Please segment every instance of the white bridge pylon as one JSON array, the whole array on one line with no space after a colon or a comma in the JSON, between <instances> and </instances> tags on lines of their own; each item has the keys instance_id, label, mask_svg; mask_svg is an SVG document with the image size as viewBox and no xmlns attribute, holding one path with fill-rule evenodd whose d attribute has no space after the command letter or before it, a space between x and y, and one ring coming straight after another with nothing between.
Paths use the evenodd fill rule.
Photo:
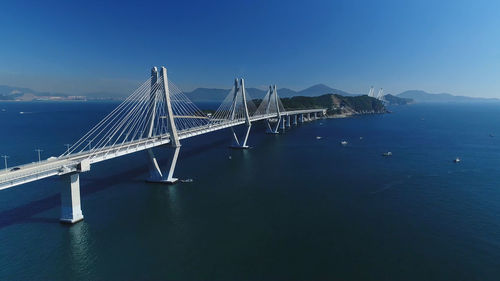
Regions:
<instances>
[{"instance_id":1,"label":"white bridge pylon","mask_svg":"<svg viewBox=\"0 0 500 281\"><path fill-rule=\"evenodd\" d=\"M283 105L280 100L277 93L277 89L276 85L271 85L266 94L262 100L254 115L255 116L268 115L275 116L275 118L269 118L265 120L266 124L266 133L275 134L279 133L279 126L281 121L284 127L285 122L284 118L282 121L282 112L285 112ZM270 121L275 121L276 124L273 126Z\"/></svg>"},{"instance_id":2,"label":"white bridge pylon","mask_svg":"<svg viewBox=\"0 0 500 281\"><path fill-rule=\"evenodd\" d=\"M148 151L150 173L147 182L173 183L177 181L174 175L182 140L228 128L232 131L233 148L248 148L247 143L252 123L264 119L269 133L278 133L280 122L283 128L291 126L291 115L296 122L315 119L318 113L322 115L326 114L326 109L309 109L286 111L278 97L276 85L271 86L257 108L247 93L243 78L236 79L232 88L226 98L212 116L207 116L180 90L168 79L166 67L151 69L151 77L146 81L110 113L58 157L19 166L12 170L0 170L0 190L54 176L63 176L67 183L61 191L61 222L74 223L83 219L83 215L80 204L80 173L89 171L93 164L140 151ZM173 154L167 171L162 170L152 148L166 145L171 148ZM246 126L245 137L240 140L233 128L240 125Z\"/></svg>"},{"instance_id":3,"label":"white bridge pylon","mask_svg":"<svg viewBox=\"0 0 500 281\"><path fill-rule=\"evenodd\" d=\"M233 138L232 148L237 148L244 149L249 148L247 142L251 127L251 122L250 115L256 111L256 107L252 99L248 95L245 88L244 79L242 78L236 78L233 86L229 93L217 110L210 119L211 126L215 126L226 123L239 123L243 121L246 128L246 132L242 141L240 141L232 125L230 128Z\"/></svg>"}]
</instances>

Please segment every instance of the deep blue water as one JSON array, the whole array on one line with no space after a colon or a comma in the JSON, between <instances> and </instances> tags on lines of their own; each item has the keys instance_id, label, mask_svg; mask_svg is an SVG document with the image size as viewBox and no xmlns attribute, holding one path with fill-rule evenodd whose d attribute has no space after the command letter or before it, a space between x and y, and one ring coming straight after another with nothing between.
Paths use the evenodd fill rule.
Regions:
<instances>
[{"instance_id":1,"label":"deep blue water","mask_svg":"<svg viewBox=\"0 0 500 281\"><path fill-rule=\"evenodd\" d=\"M230 134L224 131L184 141L176 173L177 177L194 179L193 183L166 185L145 183L147 164L145 152L94 165L90 172L81 175L82 205L85 220L73 226L59 225L59 193L62 183L59 178L52 178L0 191L0 280L500 280L500 127L500 104L450 105L421 104L394 108L392 114L325 120L304 124L278 135L266 135L262 125L254 125L249 141L253 148L246 151L229 150ZM74 142L112 109L116 103L0 103L0 138L0 153L9 155L9 165L36 161L36 148L44 149L43 158L64 153L64 144ZM164 147L157 152L166 156L170 152ZM385 151L392 151L393 157L381 157ZM458 164L451 162L457 156L463 160ZM348 140L348 146L340 146L340 140Z\"/></svg>"}]
</instances>

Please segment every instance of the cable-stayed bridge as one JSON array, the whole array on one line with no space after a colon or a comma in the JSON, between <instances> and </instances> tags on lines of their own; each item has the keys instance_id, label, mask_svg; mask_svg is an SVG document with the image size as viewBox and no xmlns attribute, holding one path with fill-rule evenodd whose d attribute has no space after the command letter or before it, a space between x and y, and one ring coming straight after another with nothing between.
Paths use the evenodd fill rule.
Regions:
<instances>
[{"instance_id":1,"label":"cable-stayed bridge","mask_svg":"<svg viewBox=\"0 0 500 281\"><path fill-rule=\"evenodd\" d=\"M375 98L383 102L386 102L384 97L384 93L383 88L380 88L376 96L374 92L374 88L375 87L371 86L369 91L368 96L371 97Z\"/></svg>"},{"instance_id":2,"label":"cable-stayed bridge","mask_svg":"<svg viewBox=\"0 0 500 281\"><path fill-rule=\"evenodd\" d=\"M118 106L59 157L52 157L46 160L20 166L11 170L5 169L0 172L0 190L54 176L61 176L66 178L68 185L61 190L61 222L76 223L84 218L81 210L79 177L80 173L89 171L92 164L141 151L147 151L149 158L149 182L173 183L178 180L173 176L181 144L181 140L228 128L232 131L233 143L232 147L242 149L248 148L247 142L252 123L262 120L266 123L267 133L279 134L280 124L283 129L297 123L315 119L326 114L326 109L314 109L286 111L278 96L276 85L270 87L265 96L257 106L245 91L244 79L236 79L232 88L223 102L213 114L206 114L187 98L184 93L168 80L166 67L162 67L159 72L155 66L151 72L151 78L146 81ZM173 150L173 157L167 170L161 170L152 148L168 144ZM240 140L233 128L241 125L246 126L246 133Z\"/></svg>"}]
</instances>

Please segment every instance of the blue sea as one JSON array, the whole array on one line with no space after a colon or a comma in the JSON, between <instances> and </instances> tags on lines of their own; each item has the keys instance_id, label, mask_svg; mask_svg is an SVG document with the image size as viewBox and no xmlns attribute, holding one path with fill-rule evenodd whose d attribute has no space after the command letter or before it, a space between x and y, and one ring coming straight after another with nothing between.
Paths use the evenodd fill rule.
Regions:
<instances>
[{"instance_id":1,"label":"blue sea","mask_svg":"<svg viewBox=\"0 0 500 281\"><path fill-rule=\"evenodd\" d=\"M230 131L222 131L183 141L175 176L194 182L169 185L147 183L147 154L143 152L97 164L80 176L84 221L71 226L59 224L61 179L55 177L0 191L0 280L356 280L500 280L500 104L416 104L391 108L392 114L362 116L342 119L326 119L303 124L276 135L266 135L262 124L254 124L249 140L250 150L229 150ZM38 160L35 149L43 149L42 158L61 155L66 144L74 142L118 104L110 102L57 102L0 103L0 155L9 155L8 164L13 166ZM156 153L162 156L161 166L167 167L169 148L159 148ZM393 152L392 157L382 157L383 152ZM457 156L461 163L452 163Z\"/></svg>"}]
</instances>

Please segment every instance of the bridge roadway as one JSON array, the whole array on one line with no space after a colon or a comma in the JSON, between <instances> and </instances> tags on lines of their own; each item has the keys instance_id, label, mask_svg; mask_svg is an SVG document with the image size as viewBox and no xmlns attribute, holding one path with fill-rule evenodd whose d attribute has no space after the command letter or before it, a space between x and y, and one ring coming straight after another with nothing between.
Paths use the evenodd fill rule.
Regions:
<instances>
[{"instance_id":1,"label":"bridge roadway","mask_svg":"<svg viewBox=\"0 0 500 281\"><path fill-rule=\"evenodd\" d=\"M62 175L74 172L82 171L81 162L88 159L88 165L111 159L128 154L167 144L170 142L169 133L149 138L145 138L121 144L117 144L97 150L90 150L33 163L17 166L21 169L15 171L5 170L0 171L0 190L5 189L26 183L57 175ZM219 124L210 124L185 130L179 131L179 137L181 140L227 128L245 124L245 118L232 121L225 121ZM311 109L307 110L298 110L281 112L280 116L286 116L315 113L324 113L326 109ZM251 122L278 117L276 113L249 117Z\"/></svg>"}]
</instances>

